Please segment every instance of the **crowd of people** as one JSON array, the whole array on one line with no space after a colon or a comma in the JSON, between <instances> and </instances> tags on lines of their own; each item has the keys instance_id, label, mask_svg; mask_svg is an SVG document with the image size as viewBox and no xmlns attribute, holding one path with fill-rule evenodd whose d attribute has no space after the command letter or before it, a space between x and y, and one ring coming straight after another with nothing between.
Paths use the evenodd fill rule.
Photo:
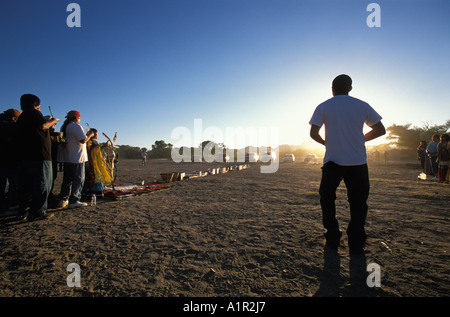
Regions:
<instances>
[{"instance_id":1,"label":"crowd of people","mask_svg":"<svg viewBox=\"0 0 450 317\"><path fill-rule=\"evenodd\" d=\"M81 201L83 193L95 195L104 191L104 184L112 181L110 170L107 162L103 159L102 148L97 141L98 133L96 129L89 129L86 134L81 124L81 113L74 110L68 112L59 133L54 131L59 120L50 116L44 117L41 111L40 99L36 96L31 94L23 94L20 99L20 107L22 111L15 109L8 109L0 117L0 145L2 152L0 159L0 214L9 214L12 207L18 208L18 217L27 221L47 217L49 202L57 198L52 193L58 171L58 164L62 164L63 177L59 196L60 200L56 204L62 208L74 208L84 207L88 204Z\"/></svg>"},{"instance_id":2,"label":"crowd of people","mask_svg":"<svg viewBox=\"0 0 450 317\"><path fill-rule=\"evenodd\" d=\"M449 177L450 173L449 169L450 155L450 136L446 133L440 135L437 134L433 135L431 140L428 144L427 141L421 141L417 149L418 157L421 163L422 171L424 174L433 176L432 180L444 183L449 183Z\"/></svg>"}]
</instances>

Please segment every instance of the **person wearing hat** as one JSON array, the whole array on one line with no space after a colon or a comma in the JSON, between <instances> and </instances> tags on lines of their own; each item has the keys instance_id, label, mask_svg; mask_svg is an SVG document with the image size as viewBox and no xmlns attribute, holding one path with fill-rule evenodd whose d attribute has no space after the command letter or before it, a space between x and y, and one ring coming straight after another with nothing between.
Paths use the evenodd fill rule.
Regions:
<instances>
[{"instance_id":1,"label":"person wearing hat","mask_svg":"<svg viewBox=\"0 0 450 317\"><path fill-rule=\"evenodd\" d=\"M47 217L47 211L48 197L52 184L52 164L51 151L50 128L54 127L59 120L55 118L48 120L45 119L40 110L41 109L40 100L37 96L30 94L23 94L20 99L20 103L22 111L21 115L17 118L17 141L19 160L19 217L31 221L39 217Z\"/></svg>"},{"instance_id":2,"label":"person wearing hat","mask_svg":"<svg viewBox=\"0 0 450 317\"><path fill-rule=\"evenodd\" d=\"M16 122L21 113L18 109L9 109L0 115L0 147L2 150L2 155L0 155L0 215L7 215L9 207L13 206L17 202L18 170L18 160L16 144L14 141L14 137L16 132Z\"/></svg>"},{"instance_id":3,"label":"person wearing hat","mask_svg":"<svg viewBox=\"0 0 450 317\"><path fill-rule=\"evenodd\" d=\"M67 114L66 119L61 128L61 132L63 132L66 143L58 149L58 162L64 163L64 168L63 179L60 192L61 200L58 207L64 208L66 207L73 208L84 207L88 205L80 201L85 178L85 163L88 159L86 147L86 143L93 137L94 133L90 130L86 135L83 128L80 124L81 120L80 112L73 110Z\"/></svg>"}]
</instances>

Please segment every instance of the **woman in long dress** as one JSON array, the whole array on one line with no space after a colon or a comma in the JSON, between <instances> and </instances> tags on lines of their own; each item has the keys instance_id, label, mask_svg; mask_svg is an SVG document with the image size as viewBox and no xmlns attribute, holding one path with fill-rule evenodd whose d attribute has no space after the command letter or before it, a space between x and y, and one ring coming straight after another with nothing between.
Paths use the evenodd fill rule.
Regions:
<instances>
[{"instance_id":1,"label":"woman in long dress","mask_svg":"<svg viewBox=\"0 0 450 317\"><path fill-rule=\"evenodd\" d=\"M96 129L91 129L94 133L94 135L88 143L87 145L88 161L86 165L85 192L87 194L103 194L105 184L112 182L112 178L108 168L105 160L102 154L102 146L97 142L98 137L98 133Z\"/></svg>"}]
</instances>

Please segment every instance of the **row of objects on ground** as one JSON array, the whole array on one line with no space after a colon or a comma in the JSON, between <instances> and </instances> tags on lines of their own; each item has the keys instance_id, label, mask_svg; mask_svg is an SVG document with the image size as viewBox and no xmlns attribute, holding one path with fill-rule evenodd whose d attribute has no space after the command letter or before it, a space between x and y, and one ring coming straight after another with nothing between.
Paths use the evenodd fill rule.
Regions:
<instances>
[{"instance_id":1,"label":"row of objects on ground","mask_svg":"<svg viewBox=\"0 0 450 317\"><path fill-rule=\"evenodd\" d=\"M232 171L237 171L244 170L250 168L250 164L239 164L241 165L236 165L224 167L210 168L206 171L197 171L188 173L182 172L160 173L163 182L167 183L200 177L204 177L208 175L213 175L226 173ZM309 154L304 157L304 162L309 163L318 163L318 159L317 155L313 154ZM257 156L252 156L252 153L245 157L247 162L256 162L259 160L259 156L255 153L253 153ZM296 157L292 154L286 154L283 158L283 162L294 162Z\"/></svg>"},{"instance_id":2,"label":"row of objects on ground","mask_svg":"<svg viewBox=\"0 0 450 317\"><path fill-rule=\"evenodd\" d=\"M197 171L188 173L182 172L162 173L160 174L163 181L167 183L189 179L203 177L210 175L223 174L232 171L239 171L244 170L250 168L250 164L242 164L240 165L231 166L225 167L211 168L206 171Z\"/></svg>"},{"instance_id":3,"label":"row of objects on ground","mask_svg":"<svg viewBox=\"0 0 450 317\"><path fill-rule=\"evenodd\" d=\"M255 152L249 153L245 155L244 161L253 163L258 162L267 163L272 160L276 160L276 156L275 153L264 154L260 156ZM318 163L319 159L317 155L312 153L305 155L303 161L306 163ZM295 162L296 159L294 154L284 154L282 161L285 162ZM194 156L194 162L202 162L202 158L198 156ZM230 158L228 155L224 155L223 162L228 163Z\"/></svg>"}]
</instances>

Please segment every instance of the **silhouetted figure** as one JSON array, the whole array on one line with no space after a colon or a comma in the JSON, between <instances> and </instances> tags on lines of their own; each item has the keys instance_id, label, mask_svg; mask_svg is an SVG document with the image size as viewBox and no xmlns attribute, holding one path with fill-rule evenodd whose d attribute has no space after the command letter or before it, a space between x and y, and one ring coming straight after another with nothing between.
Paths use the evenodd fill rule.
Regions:
<instances>
[{"instance_id":1,"label":"silhouetted figure","mask_svg":"<svg viewBox=\"0 0 450 317\"><path fill-rule=\"evenodd\" d=\"M323 224L326 230L325 235L328 247L337 248L340 244L341 233L336 216L336 208L335 204L336 190L342 180L344 180L347 190L351 219L347 229L350 253L362 253L367 236L364 228L368 208L367 203L369 192L369 178L365 142L369 141L385 134L385 129L381 121L381 117L370 105L363 101L349 96L348 94L352 89L352 79L346 75L340 75L333 80L332 85L333 98L328 100L317 106L310 121L311 126L310 135L312 139L326 147L322 170L322 177L319 191L323 217ZM364 123L373 129L364 135L363 130ZM319 133L323 124L325 128L325 140Z\"/></svg>"}]
</instances>

